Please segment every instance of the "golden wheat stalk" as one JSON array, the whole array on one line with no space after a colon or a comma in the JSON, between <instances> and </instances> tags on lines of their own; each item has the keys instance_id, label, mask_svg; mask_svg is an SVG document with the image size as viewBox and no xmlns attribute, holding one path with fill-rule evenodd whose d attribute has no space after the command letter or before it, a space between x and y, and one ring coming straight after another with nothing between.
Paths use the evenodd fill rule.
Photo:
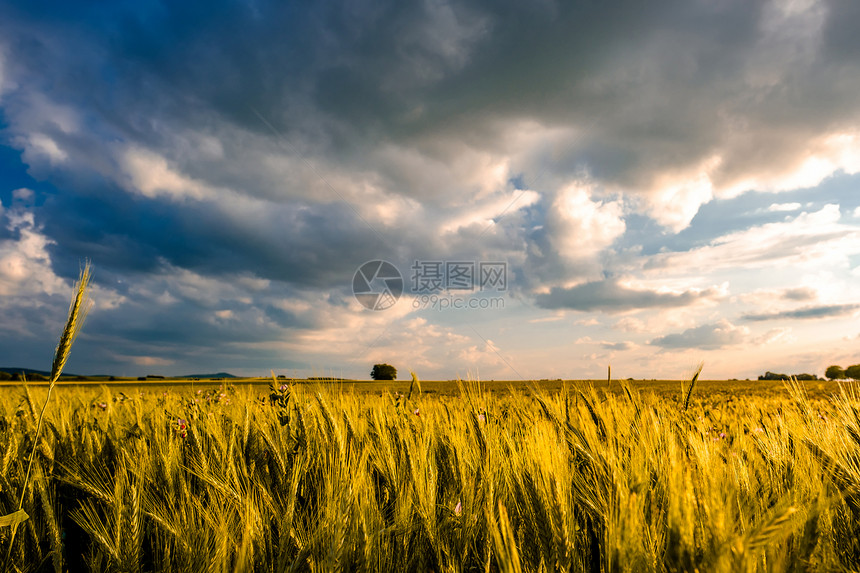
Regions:
<instances>
[{"instance_id":1,"label":"golden wheat stalk","mask_svg":"<svg viewBox=\"0 0 860 573\"><path fill-rule=\"evenodd\" d=\"M68 319L56 349L51 371L51 376L47 396L38 419L33 445L29 459L27 472L23 483L18 506L19 510L23 508L23 502L31 470L43 420L50 398L53 389L61 374L68 357L72 345L77 336L89 310L91 305L89 297L89 285L91 278L91 263L87 260L80 274L70 306Z\"/></svg>"},{"instance_id":2,"label":"golden wheat stalk","mask_svg":"<svg viewBox=\"0 0 860 573\"><path fill-rule=\"evenodd\" d=\"M687 411L694 388L697 381L701 373L704 366L704 361L701 361L697 367L691 379L688 387L687 387L685 391L682 384L682 392L684 396L683 405L683 410Z\"/></svg>"},{"instance_id":3,"label":"golden wheat stalk","mask_svg":"<svg viewBox=\"0 0 860 573\"><path fill-rule=\"evenodd\" d=\"M13 544L18 525L30 518L23 509L23 504L32 469L36 449L39 442L39 437L44 416L53 389L60 375L68 357L72 345L90 308L89 285L91 278L91 263L87 260L80 274L70 306L68 319L55 352L47 396L39 416L24 481L22 483L17 512L0 518L0 526L12 526L12 531L9 543L9 549L4 564L3 570L7 570L11 557Z\"/></svg>"},{"instance_id":4,"label":"golden wheat stalk","mask_svg":"<svg viewBox=\"0 0 860 573\"><path fill-rule=\"evenodd\" d=\"M80 273L74 296L70 304L68 319L55 352L51 373L51 386L57 381L66 363L70 350L91 307L91 301L89 297L89 285L91 278L91 265L88 260Z\"/></svg>"},{"instance_id":5,"label":"golden wheat stalk","mask_svg":"<svg viewBox=\"0 0 860 573\"><path fill-rule=\"evenodd\" d=\"M411 400L414 389L417 387L418 392L420 396L421 391L420 382L417 376L414 372L410 372L412 378L409 389L408 393L407 400Z\"/></svg>"}]
</instances>

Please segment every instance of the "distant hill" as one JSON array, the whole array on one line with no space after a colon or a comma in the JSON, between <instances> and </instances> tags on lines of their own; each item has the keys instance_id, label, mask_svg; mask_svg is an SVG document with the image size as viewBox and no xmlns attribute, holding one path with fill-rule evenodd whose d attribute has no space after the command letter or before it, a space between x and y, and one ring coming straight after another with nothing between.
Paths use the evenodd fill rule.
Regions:
<instances>
[{"instance_id":1,"label":"distant hill","mask_svg":"<svg viewBox=\"0 0 860 573\"><path fill-rule=\"evenodd\" d=\"M165 376L165 378L180 379L188 379L195 378L204 379L227 378L236 378L238 377L226 372L220 372L212 374L192 374L180 376ZM26 368L14 367L0 367L0 372L5 372L12 374L24 373L26 375L36 374L47 377L50 377L50 371L46 371ZM79 375L63 371L62 377L75 377ZM106 377L109 375L100 375L97 377ZM97 376L87 375L93 377Z\"/></svg>"},{"instance_id":2,"label":"distant hill","mask_svg":"<svg viewBox=\"0 0 860 573\"><path fill-rule=\"evenodd\" d=\"M37 370L33 369L16 367L0 367L0 372L6 372L12 374L24 373L25 375L36 374L47 377L51 375L50 371ZM76 374L66 373L68 372L63 372L62 376L77 376Z\"/></svg>"}]
</instances>

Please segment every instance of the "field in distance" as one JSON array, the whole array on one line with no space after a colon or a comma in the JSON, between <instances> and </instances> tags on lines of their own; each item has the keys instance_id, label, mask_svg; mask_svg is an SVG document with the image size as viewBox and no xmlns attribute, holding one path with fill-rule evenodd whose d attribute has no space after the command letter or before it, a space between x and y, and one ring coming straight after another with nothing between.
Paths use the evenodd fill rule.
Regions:
<instances>
[{"instance_id":1,"label":"field in distance","mask_svg":"<svg viewBox=\"0 0 860 573\"><path fill-rule=\"evenodd\" d=\"M182 392L201 389L205 390L222 386L258 386L261 393L266 392L273 381L271 377L192 379L186 378L150 378L142 381L135 377L117 377L100 376L90 377L63 378L57 383L58 389L107 386L119 392L137 389L149 391L167 391ZM596 390L623 393L623 383L643 394L653 393L656 397L677 396L681 393L681 386L689 382L680 380L639 379L613 380L609 383L605 380L543 380L493 380L479 381L480 388L485 392L506 394L511 391L528 393L536 386L545 392L554 393L560 391L565 384L572 389L583 389L593 386ZM694 392L701 397L717 398L722 397L788 397L785 382L762 380L697 380ZM310 379L278 378L278 384L310 386L317 385L348 392L369 393L380 395L388 393L408 393L411 383L410 379L387 381L332 379ZM421 392L429 395L452 396L459 395L461 386L475 385L475 381L439 380L420 380ZM839 383L835 381L815 380L800 383L806 388L810 398L825 398L839 393ZM21 386L21 381L1 381L0 387ZM47 385L46 381L31 381L30 385L36 387Z\"/></svg>"}]
</instances>

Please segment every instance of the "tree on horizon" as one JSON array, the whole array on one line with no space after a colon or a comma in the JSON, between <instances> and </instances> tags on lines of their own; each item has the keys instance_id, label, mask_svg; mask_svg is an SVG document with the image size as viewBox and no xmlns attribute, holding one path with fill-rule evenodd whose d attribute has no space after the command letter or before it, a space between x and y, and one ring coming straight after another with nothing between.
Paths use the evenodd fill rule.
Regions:
<instances>
[{"instance_id":1,"label":"tree on horizon","mask_svg":"<svg viewBox=\"0 0 860 573\"><path fill-rule=\"evenodd\" d=\"M375 364L370 374L370 375L373 380L396 380L397 373L396 368L388 364Z\"/></svg>"}]
</instances>

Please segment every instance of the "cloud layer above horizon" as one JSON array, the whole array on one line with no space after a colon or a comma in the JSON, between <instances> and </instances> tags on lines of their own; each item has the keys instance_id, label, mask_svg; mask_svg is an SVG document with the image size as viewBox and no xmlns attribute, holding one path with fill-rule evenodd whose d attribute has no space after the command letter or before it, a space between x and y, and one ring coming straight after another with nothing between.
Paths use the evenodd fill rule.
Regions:
<instances>
[{"instance_id":1,"label":"cloud layer above horizon","mask_svg":"<svg viewBox=\"0 0 860 573\"><path fill-rule=\"evenodd\" d=\"M608 362L622 377L677 377L704 358L706 377L748 377L767 370L822 372L828 364L856 364L860 299L852 288L860 276L860 43L852 25L860 11L852 0L575 3L424 2L406 3L146 2L66 3L6 1L0 8L0 322L0 366L38 367L48 363L81 259L92 258L96 270L95 307L69 363L70 370L130 374L219 371L365 377L374 362L388 362L428 378L472 375L487 379L599 376ZM420 295L409 291L388 311L366 311L351 294L352 276L363 262L388 259L408 278L415 261L507 262L504 308L423 309Z\"/></svg>"}]
</instances>

